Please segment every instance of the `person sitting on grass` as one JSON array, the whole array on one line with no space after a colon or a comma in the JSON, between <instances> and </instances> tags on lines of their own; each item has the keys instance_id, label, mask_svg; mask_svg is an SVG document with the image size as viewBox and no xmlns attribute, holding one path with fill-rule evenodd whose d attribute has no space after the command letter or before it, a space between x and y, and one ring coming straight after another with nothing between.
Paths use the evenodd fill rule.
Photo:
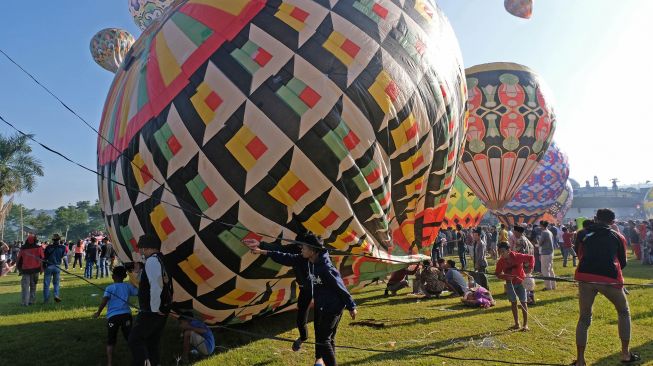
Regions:
<instances>
[{"instance_id":1,"label":"person sitting on grass","mask_svg":"<svg viewBox=\"0 0 653 366\"><path fill-rule=\"evenodd\" d=\"M444 266L446 271L445 276L445 283L452 293L458 296L464 296L465 292L469 290L463 274L460 273L456 267L456 262L453 260L447 260Z\"/></svg>"},{"instance_id":2,"label":"person sitting on grass","mask_svg":"<svg viewBox=\"0 0 653 366\"><path fill-rule=\"evenodd\" d=\"M535 263L534 256L511 251L507 243L502 243L498 245L498 251L500 258L496 265L495 274L497 277L506 281L506 293L511 304L511 308L514 321L514 325L510 328L516 330L520 329L518 316L517 303L518 299L522 308L523 322L522 331L528 331L528 323L527 300L526 291L522 283L526 277L526 273L531 273Z\"/></svg>"},{"instance_id":3,"label":"person sitting on grass","mask_svg":"<svg viewBox=\"0 0 653 366\"><path fill-rule=\"evenodd\" d=\"M112 277L114 283L106 287L101 304L92 317L98 318L106 306L107 308L107 344L106 348L107 356L107 365L111 366L113 352L117 339L118 331L121 330L126 341L128 340L132 324L132 317L129 300L129 296L138 296L138 289L130 283L123 282L127 275L125 267L121 266L117 266L113 268Z\"/></svg>"},{"instance_id":4,"label":"person sitting on grass","mask_svg":"<svg viewBox=\"0 0 653 366\"><path fill-rule=\"evenodd\" d=\"M490 291L481 286L476 286L468 288L468 289L464 294L461 300L465 305L475 307L488 308L494 306L496 303L491 294Z\"/></svg>"},{"instance_id":5,"label":"person sitting on grass","mask_svg":"<svg viewBox=\"0 0 653 366\"><path fill-rule=\"evenodd\" d=\"M213 333L209 327L203 322L194 318L192 312L183 312L178 316L171 313L171 316L178 318L179 326L183 332L183 348L182 361L185 365L189 363L189 356L191 353L191 348L202 357L205 357L211 355L215 349L215 339Z\"/></svg>"},{"instance_id":6,"label":"person sitting on grass","mask_svg":"<svg viewBox=\"0 0 653 366\"><path fill-rule=\"evenodd\" d=\"M430 260L423 260L421 267L416 273L413 289L413 294L424 294L426 298L434 297L439 298L439 296L446 288L446 282L443 273L436 267L432 265Z\"/></svg>"}]
</instances>

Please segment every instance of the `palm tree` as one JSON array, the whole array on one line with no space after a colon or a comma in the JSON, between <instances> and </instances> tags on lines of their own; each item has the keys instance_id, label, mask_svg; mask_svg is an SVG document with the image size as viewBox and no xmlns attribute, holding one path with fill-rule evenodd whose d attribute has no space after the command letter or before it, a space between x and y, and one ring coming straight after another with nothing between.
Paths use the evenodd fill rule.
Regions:
<instances>
[{"instance_id":1,"label":"palm tree","mask_svg":"<svg viewBox=\"0 0 653 366\"><path fill-rule=\"evenodd\" d=\"M28 142L32 135L22 135L18 134L14 136L6 137L0 134L0 229L1 231L0 236L4 235L4 222L13 202L14 194L25 191L32 192L36 185L36 177L43 176L43 168L39 160L31 155L32 149ZM5 200L8 196L9 200Z\"/></svg>"}]
</instances>

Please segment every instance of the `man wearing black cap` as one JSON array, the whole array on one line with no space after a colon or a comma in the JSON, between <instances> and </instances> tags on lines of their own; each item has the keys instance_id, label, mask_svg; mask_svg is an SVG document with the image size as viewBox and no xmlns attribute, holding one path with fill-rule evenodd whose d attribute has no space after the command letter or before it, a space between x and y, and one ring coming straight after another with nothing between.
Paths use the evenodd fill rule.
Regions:
<instances>
[{"instance_id":1,"label":"man wearing black cap","mask_svg":"<svg viewBox=\"0 0 653 366\"><path fill-rule=\"evenodd\" d=\"M129 345L132 355L132 366L143 366L148 359L151 365L159 365L159 343L171 305L173 292L172 281L166 271L163 260L163 256L160 252L160 242L157 236L146 234L139 241L138 245L145 259L144 269L140 272L140 278L138 295L139 303L139 311L129 337Z\"/></svg>"},{"instance_id":2,"label":"man wearing black cap","mask_svg":"<svg viewBox=\"0 0 653 366\"><path fill-rule=\"evenodd\" d=\"M339 273L330 261L325 260L328 254L321 238L312 234L307 234L304 238L301 254L292 254L260 249L257 242L249 240L245 243L250 249L253 254L266 255L279 264L290 266L305 266L309 277L309 285L312 286L315 303L315 324L316 342L315 351L316 365L332 366L337 365L335 354L335 334L342 315L343 309L348 309L351 317L355 319L357 312L355 303L348 291Z\"/></svg>"}]
</instances>

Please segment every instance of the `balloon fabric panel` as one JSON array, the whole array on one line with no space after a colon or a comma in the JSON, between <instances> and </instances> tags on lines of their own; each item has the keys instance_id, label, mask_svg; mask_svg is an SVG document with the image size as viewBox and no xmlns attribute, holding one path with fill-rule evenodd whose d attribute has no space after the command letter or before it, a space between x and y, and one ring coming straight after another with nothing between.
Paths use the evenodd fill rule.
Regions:
<instances>
[{"instance_id":1,"label":"balloon fabric panel","mask_svg":"<svg viewBox=\"0 0 653 366\"><path fill-rule=\"evenodd\" d=\"M403 7L389 1L244 1L192 0L177 3L142 34L116 75L105 104L100 131L112 144L98 140L98 164L105 177L98 184L108 228L124 262L137 257L139 239L145 232L157 234L175 285L175 302L195 307L210 322L239 322L283 310L297 298L293 272L263 256L252 255L240 242L245 238L274 241L266 236L292 238L305 229L321 234L330 249L372 257L332 256L348 287L359 286L429 254L446 210L446 199L455 176L464 137L466 85L457 42L448 21L432 3L420 0L403 2Z\"/></svg>"},{"instance_id":2,"label":"balloon fabric panel","mask_svg":"<svg viewBox=\"0 0 653 366\"><path fill-rule=\"evenodd\" d=\"M153 23L163 17L165 10L175 2L175 0L128 0L129 11L134 20L135 24L142 30L146 29Z\"/></svg>"},{"instance_id":3,"label":"balloon fabric panel","mask_svg":"<svg viewBox=\"0 0 653 366\"><path fill-rule=\"evenodd\" d=\"M647 193L644 200L643 204L643 208L645 212L648 219L653 219L653 188L651 188Z\"/></svg>"},{"instance_id":4,"label":"balloon fabric panel","mask_svg":"<svg viewBox=\"0 0 653 366\"><path fill-rule=\"evenodd\" d=\"M487 211L487 209L468 186L459 178L456 179L451 189L449 194L447 210L442 225L443 228L450 227L454 227L459 224L464 228L469 228L478 226L481 220Z\"/></svg>"},{"instance_id":5,"label":"balloon fabric panel","mask_svg":"<svg viewBox=\"0 0 653 366\"><path fill-rule=\"evenodd\" d=\"M489 209L496 210L501 208L512 199L515 193L535 169L548 147L553 136L556 121L550 101L550 97L538 76L525 66L511 63L492 63L475 66L466 70L468 85L468 128L465 147L458 176L465 182Z\"/></svg>"},{"instance_id":6,"label":"balloon fabric panel","mask_svg":"<svg viewBox=\"0 0 653 366\"><path fill-rule=\"evenodd\" d=\"M565 183L568 183L569 169L568 157L560 150L555 142L552 142L547 151L544 157L540 162L535 170L517 192L511 201L495 213L503 223L509 222L511 226L517 223L533 223L539 219L552 208L556 204L556 200L565 190Z\"/></svg>"}]
</instances>

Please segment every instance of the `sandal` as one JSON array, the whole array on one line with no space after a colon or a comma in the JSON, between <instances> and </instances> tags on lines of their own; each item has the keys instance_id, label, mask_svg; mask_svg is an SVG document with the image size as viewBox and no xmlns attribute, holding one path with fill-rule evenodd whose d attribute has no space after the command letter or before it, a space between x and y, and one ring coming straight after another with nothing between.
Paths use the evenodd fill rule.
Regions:
<instances>
[{"instance_id":1,"label":"sandal","mask_svg":"<svg viewBox=\"0 0 653 366\"><path fill-rule=\"evenodd\" d=\"M627 360L621 360L621 363L626 364L628 364L642 360L641 359L641 358L638 354L631 352L629 354L629 359Z\"/></svg>"}]
</instances>

